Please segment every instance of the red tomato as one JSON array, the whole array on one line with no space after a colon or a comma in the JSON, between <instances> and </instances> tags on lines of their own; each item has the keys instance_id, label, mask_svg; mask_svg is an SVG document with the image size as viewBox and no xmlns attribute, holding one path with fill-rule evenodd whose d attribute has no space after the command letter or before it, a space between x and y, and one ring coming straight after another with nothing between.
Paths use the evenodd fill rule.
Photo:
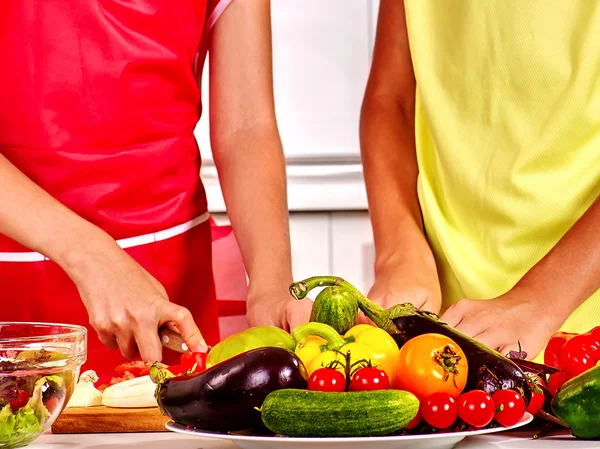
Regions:
<instances>
[{"instance_id":1,"label":"red tomato","mask_svg":"<svg viewBox=\"0 0 600 449\"><path fill-rule=\"evenodd\" d=\"M153 363L148 362L138 361L130 361L117 366L114 371L118 375L114 377L124 377L125 372L129 372L132 376L136 377L140 377L149 374L149 371Z\"/></svg>"},{"instance_id":2,"label":"red tomato","mask_svg":"<svg viewBox=\"0 0 600 449\"><path fill-rule=\"evenodd\" d=\"M520 394L513 390L497 390L492 396L494 402L496 407L496 413L494 418L502 427L509 427L518 423L524 415L526 410L525 403Z\"/></svg>"},{"instance_id":3,"label":"red tomato","mask_svg":"<svg viewBox=\"0 0 600 449\"><path fill-rule=\"evenodd\" d=\"M112 377L109 383L109 385L113 385L122 382L133 379L136 377L131 373L129 371L125 371L122 377Z\"/></svg>"},{"instance_id":4,"label":"red tomato","mask_svg":"<svg viewBox=\"0 0 600 449\"><path fill-rule=\"evenodd\" d=\"M526 410L529 413L534 416L541 410L544 404L545 398L543 391L537 392L532 387L531 391L532 395L530 402Z\"/></svg>"},{"instance_id":5,"label":"red tomato","mask_svg":"<svg viewBox=\"0 0 600 449\"><path fill-rule=\"evenodd\" d=\"M191 369L196 363L196 368L194 372L197 374L205 370L206 366L207 353L203 352L188 352L183 354L182 353L180 364L187 369Z\"/></svg>"},{"instance_id":6,"label":"red tomato","mask_svg":"<svg viewBox=\"0 0 600 449\"><path fill-rule=\"evenodd\" d=\"M10 406L13 413L15 412L22 407L26 405L29 399L29 395L26 391L22 390L18 390L18 396L15 400L11 401L10 402Z\"/></svg>"},{"instance_id":7,"label":"red tomato","mask_svg":"<svg viewBox=\"0 0 600 449\"><path fill-rule=\"evenodd\" d=\"M389 389L390 385L389 379L385 371L374 367L364 367L357 370L352 379L349 386L349 391L357 391L380 390Z\"/></svg>"},{"instance_id":8,"label":"red tomato","mask_svg":"<svg viewBox=\"0 0 600 449\"><path fill-rule=\"evenodd\" d=\"M308 389L314 391L339 392L344 392L346 389L346 379L343 373L342 373L336 369L330 368L319 368L312 373L308 381Z\"/></svg>"},{"instance_id":9,"label":"red tomato","mask_svg":"<svg viewBox=\"0 0 600 449\"><path fill-rule=\"evenodd\" d=\"M421 415L420 410L419 410L416 416L406 425L405 429L408 430L414 429L416 427L421 423L422 419Z\"/></svg>"},{"instance_id":10,"label":"red tomato","mask_svg":"<svg viewBox=\"0 0 600 449\"><path fill-rule=\"evenodd\" d=\"M486 427L492 420L495 414L495 404L491 396L483 390L473 390L466 393L461 394L458 399L458 415L466 424L478 428Z\"/></svg>"},{"instance_id":11,"label":"red tomato","mask_svg":"<svg viewBox=\"0 0 600 449\"><path fill-rule=\"evenodd\" d=\"M578 334L572 333L562 332L558 332L553 335L550 339L548 343L544 352L544 363L555 368L560 369L562 368L561 361L561 355L563 348L567 342Z\"/></svg>"},{"instance_id":12,"label":"red tomato","mask_svg":"<svg viewBox=\"0 0 600 449\"><path fill-rule=\"evenodd\" d=\"M586 371L595 365L595 361L591 354L597 352L598 348L591 341L591 335L580 335L570 339L563 348L561 358L561 362L562 368L565 372L568 380Z\"/></svg>"},{"instance_id":13,"label":"red tomato","mask_svg":"<svg viewBox=\"0 0 600 449\"><path fill-rule=\"evenodd\" d=\"M453 396L448 393L442 392L436 392L426 397L421 403L420 412L424 421L434 428L445 429L453 425L457 418L458 414L458 409L456 401Z\"/></svg>"},{"instance_id":14,"label":"red tomato","mask_svg":"<svg viewBox=\"0 0 600 449\"><path fill-rule=\"evenodd\" d=\"M547 387L552 395L556 395L558 390L566 381L566 374L562 371L557 372L550 375Z\"/></svg>"}]
</instances>

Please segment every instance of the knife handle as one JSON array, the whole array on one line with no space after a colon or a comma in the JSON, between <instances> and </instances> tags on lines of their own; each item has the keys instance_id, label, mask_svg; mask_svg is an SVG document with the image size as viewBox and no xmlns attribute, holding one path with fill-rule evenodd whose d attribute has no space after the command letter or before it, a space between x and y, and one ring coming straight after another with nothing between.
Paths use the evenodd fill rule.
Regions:
<instances>
[{"instance_id":1,"label":"knife handle","mask_svg":"<svg viewBox=\"0 0 600 449\"><path fill-rule=\"evenodd\" d=\"M190 351L187 345L180 334L176 331L165 326L164 326L159 329L159 334L161 342L163 347L180 353L185 353Z\"/></svg>"}]
</instances>

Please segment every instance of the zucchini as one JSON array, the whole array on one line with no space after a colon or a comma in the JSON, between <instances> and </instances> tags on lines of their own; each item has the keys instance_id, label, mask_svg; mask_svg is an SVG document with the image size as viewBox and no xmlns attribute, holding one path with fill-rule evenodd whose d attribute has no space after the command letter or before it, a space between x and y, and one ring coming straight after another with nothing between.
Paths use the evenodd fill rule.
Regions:
<instances>
[{"instance_id":1,"label":"zucchini","mask_svg":"<svg viewBox=\"0 0 600 449\"><path fill-rule=\"evenodd\" d=\"M351 328L356 325L358 317L358 302L348 290L342 287L329 287L322 290L315 299L311 312L310 321L326 324L334 328L338 333L343 335Z\"/></svg>"},{"instance_id":2,"label":"zucchini","mask_svg":"<svg viewBox=\"0 0 600 449\"><path fill-rule=\"evenodd\" d=\"M292 389L282 389L271 392L266 398L261 409L263 422L268 429L277 434L293 437L353 437L386 435L403 429L418 413L419 401L412 393L400 390L383 390L352 392L326 392Z\"/></svg>"}]
</instances>

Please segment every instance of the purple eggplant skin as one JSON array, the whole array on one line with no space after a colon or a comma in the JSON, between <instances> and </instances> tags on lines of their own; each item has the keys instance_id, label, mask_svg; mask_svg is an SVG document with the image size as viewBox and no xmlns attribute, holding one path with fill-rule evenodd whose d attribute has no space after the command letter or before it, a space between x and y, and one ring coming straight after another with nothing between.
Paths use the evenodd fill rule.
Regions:
<instances>
[{"instance_id":1,"label":"purple eggplant skin","mask_svg":"<svg viewBox=\"0 0 600 449\"><path fill-rule=\"evenodd\" d=\"M266 396L272 391L287 388L307 388L307 373L303 364L295 354L283 348L275 347L264 347L245 352L218 364L197 375L174 377L165 381L158 389L156 396L159 407L164 414L177 423L208 431L223 432L247 429L262 425L261 414L259 410Z\"/></svg>"},{"instance_id":2,"label":"purple eggplant skin","mask_svg":"<svg viewBox=\"0 0 600 449\"><path fill-rule=\"evenodd\" d=\"M469 368L467 384L465 390L478 389L486 391L490 395L500 389L511 389L517 391L523 398L527 406L531 399L531 390L525 373L511 360L483 344L459 332L450 326L440 321L436 317L423 313L413 315L396 317L392 321L400 332L392 335L399 348L410 339L426 333L436 333L444 335L454 340L464 352L467 357Z\"/></svg>"}]
</instances>

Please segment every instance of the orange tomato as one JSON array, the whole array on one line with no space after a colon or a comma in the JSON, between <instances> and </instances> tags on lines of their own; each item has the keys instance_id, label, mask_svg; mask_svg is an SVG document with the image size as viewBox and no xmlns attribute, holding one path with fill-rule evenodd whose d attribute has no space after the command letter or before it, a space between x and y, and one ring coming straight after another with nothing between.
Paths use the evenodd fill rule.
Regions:
<instances>
[{"instance_id":1,"label":"orange tomato","mask_svg":"<svg viewBox=\"0 0 600 449\"><path fill-rule=\"evenodd\" d=\"M421 400L435 392L445 392L454 397L459 396L465 388L468 375L468 365L466 356L460 347L451 338L438 334L429 333L421 335L411 339L403 345L399 353L399 359L395 375L392 384L392 388L404 390L411 392Z\"/></svg>"}]
</instances>

